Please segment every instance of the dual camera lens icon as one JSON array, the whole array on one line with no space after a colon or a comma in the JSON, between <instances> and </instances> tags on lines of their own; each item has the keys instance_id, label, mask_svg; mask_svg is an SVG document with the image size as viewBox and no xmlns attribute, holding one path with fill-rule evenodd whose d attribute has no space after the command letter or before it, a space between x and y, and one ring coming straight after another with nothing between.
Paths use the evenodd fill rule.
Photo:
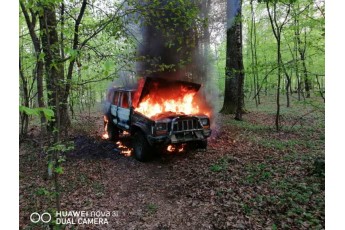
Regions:
<instances>
[{"instance_id":1,"label":"dual camera lens icon","mask_svg":"<svg viewBox=\"0 0 345 230\"><path fill-rule=\"evenodd\" d=\"M30 216L30 221L33 223L37 223L41 221L44 223L49 223L51 220L51 214L50 214L47 212L45 212L40 215L39 213L35 212L33 212Z\"/></svg>"}]
</instances>

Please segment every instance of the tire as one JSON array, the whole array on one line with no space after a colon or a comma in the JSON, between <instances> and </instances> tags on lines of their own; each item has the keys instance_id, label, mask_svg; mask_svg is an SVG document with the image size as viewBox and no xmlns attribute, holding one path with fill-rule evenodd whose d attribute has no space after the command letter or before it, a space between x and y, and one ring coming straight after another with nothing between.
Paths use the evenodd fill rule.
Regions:
<instances>
[{"instance_id":1,"label":"tire","mask_svg":"<svg viewBox=\"0 0 345 230\"><path fill-rule=\"evenodd\" d=\"M151 151L151 148L149 144L146 139L146 138L142 132L138 131L139 132L136 132L133 138L133 145L134 157L139 161L144 162L149 160L149 158L150 160L152 155Z\"/></svg>"},{"instance_id":2,"label":"tire","mask_svg":"<svg viewBox=\"0 0 345 230\"><path fill-rule=\"evenodd\" d=\"M107 127L107 131L109 138L110 141L114 141L118 140L119 136L119 129L112 123L110 119L108 119Z\"/></svg>"}]
</instances>

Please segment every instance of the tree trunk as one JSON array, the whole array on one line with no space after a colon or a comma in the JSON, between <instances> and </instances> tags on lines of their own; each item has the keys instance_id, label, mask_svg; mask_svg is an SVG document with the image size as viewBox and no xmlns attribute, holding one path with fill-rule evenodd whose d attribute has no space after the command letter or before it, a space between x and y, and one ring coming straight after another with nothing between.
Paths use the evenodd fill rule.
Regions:
<instances>
[{"instance_id":1,"label":"tree trunk","mask_svg":"<svg viewBox=\"0 0 345 230\"><path fill-rule=\"evenodd\" d=\"M238 120L242 121L242 116L244 109L244 75L243 71L239 74L238 85L238 98L236 112L235 119ZM243 63L241 63L242 65L243 67Z\"/></svg>"},{"instance_id":2,"label":"tree trunk","mask_svg":"<svg viewBox=\"0 0 345 230\"><path fill-rule=\"evenodd\" d=\"M251 67L253 75L254 91L256 107L258 107L258 104L260 104L260 95L258 89L259 91L259 81L258 76L257 61L256 42L256 29L255 16L253 4L253 0L251 0L250 4L251 6L251 19L250 34L250 38L251 58Z\"/></svg>"},{"instance_id":3,"label":"tree trunk","mask_svg":"<svg viewBox=\"0 0 345 230\"><path fill-rule=\"evenodd\" d=\"M66 80L66 82L63 93L61 95L61 105L62 109L61 114L61 121L62 121L61 125L66 135L67 135L67 130L70 125L71 124L70 119L68 112L68 100L71 87L71 83L73 74L74 65L77 57L72 59L71 59L69 64L68 69ZM72 49L78 52L79 52L78 47L79 49L79 27L80 25L86 8L87 2L86 0L83 0L82 5L74 26L74 35L73 40ZM63 17L63 7L61 11L62 19ZM64 6L63 4L62 7Z\"/></svg>"},{"instance_id":4,"label":"tree trunk","mask_svg":"<svg viewBox=\"0 0 345 230\"><path fill-rule=\"evenodd\" d=\"M311 83L309 78L308 76L308 72L307 70L305 57L307 45L306 36L306 31L304 31L304 40L302 45L302 43L300 35L299 22L299 20L297 20L297 33L295 33L298 45L298 50L302 64L304 80L304 85L306 93L306 98L310 98Z\"/></svg>"},{"instance_id":5,"label":"tree trunk","mask_svg":"<svg viewBox=\"0 0 345 230\"><path fill-rule=\"evenodd\" d=\"M34 48L35 51L36 61L35 75L37 82L37 96L38 106L42 108L46 107L45 106L44 100L43 79L44 69L44 65L43 61L40 56L41 52L41 45L40 41L35 32L36 21L37 17L37 13L33 12L30 8L31 18L31 20L29 14L29 13L26 8L24 3L20 0L20 5L25 19ZM41 113L41 130L44 134L45 129L44 127L46 123L46 121L45 117L43 113Z\"/></svg>"},{"instance_id":6,"label":"tree trunk","mask_svg":"<svg viewBox=\"0 0 345 230\"><path fill-rule=\"evenodd\" d=\"M325 97L323 91L323 87L322 89L317 73L316 76L315 74L316 78L319 90L320 95L323 99L324 103L325 101Z\"/></svg>"},{"instance_id":7,"label":"tree trunk","mask_svg":"<svg viewBox=\"0 0 345 230\"><path fill-rule=\"evenodd\" d=\"M265 92L265 96L269 95L268 94L268 79L267 81L268 75L268 71L267 67L268 68L266 64L267 62L266 55L264 59L265 67L265 75L266 77L264 79Z\"/></svg>"},{"instance_id":8,"label":"tree trunk","mask_svg":"<svg viewBox=\"0 0 345 230\"><path fill-rule=\"evenodd\" d=\"M44 58L45 70L48 94L48 104L54 112L54 121L49 122L49 130L53 135L54 139L54 143L58 143L60 140L60 124L61 116L64 112L64 108L60 105L60 96L63 95L63 66L61 60L58 34L57 31L57 24L54 4L47 4L42 6L42 13L39 18L40 22L41 37L42 43L42 47L44 54ZM60 209L60 199L58 179L58 174L53 167L54 179L54 185L56 194L55 198L57 211L61 210ZM53 151L53 155L51 161L55 162L55 166L57 166L58 154L56 151Z\"/></svg>"},{"instance_id":9,"label":"tree trunk","mask_svg":"<svg viewBox=\"0 0 345 230\"><path fill-rule=\"evenodd\" d=\"M55 120L50 122L49 128L52 132L54 128L59 130L60 126L60 112L61 112L59 100L61 94L63 94L62 88L63 80L63 66L61 60L59 46L59 41L57 31L57 24L55 12L55 6L52 4L43 6L43 13L40 17L40 24L42 47L43 51L45 55L44 55L46 78L48 94L48 105L53 109L55 116Z\"/></svg>"},{"instance_id":10,"label":"tree trunk","mask_svg":"<svg viewBox=\"0 0 345 230\"><path fill-rule=\"evenodd\" d=\"M29 96L28 87L28 83L24 75L21 64L21 61L19 61L19 68L20 78L22 82L21 87L22 85L23 99L23 104L25 107L29 107ZM29 118L27 114L24 112L23 111L20 115L21 123L21 129L20 133L22 137L25 137L27 135L28 129Z\"/></svg>"},{"instance_id":11,"label":"tree trunk","mask_svg":"<svg viewBox=\"0 0 345 230\"><path fill-rule=\"evenodd\" d=\"M279 131L280 129L280 97L281 73L281 54L280 33L277 39L277 57L278 71L277 78L278 76L277 90L276 103L277 107L276 114L275 122L276 130Z\"/></svg>"},{"instance_id":12,"label":"tree trunk","mask_svg":"<svg viewBox=\"0 0 345 230\"><path fill-rule=\"evenodd\" d=\"M305 57L305 53L303 52L304 53L300 53L300 57L302 62L303 72L305 88L306 94L306 98L310 98L311 83L309 77L308 78L308 73L306 65Z\"/></svg>"},{"instance_id":13,"label":"tree trunk","mask_svg":"<svg viewBox=\"0 0 345 230\"><path fill-rule=\"evenodd\" d=\"M205 83L207 82L208 70L208 57L210 50L210 35L209 26L204 26L203 31L203 61L202 65L203 65L202 81L200 82ZM204 0L206 1L202 1L202 8L203 18L206 19L209 17L210 8L211 2L211 0Z\"/></svg>"},{"instance_id":14,"label":"tree trunk","mask_svg":"<svg viewBox=\"0 0 345 230\"><path fill-rule=\"evenodd\" d=\"M297 60L298 58L298 42L297 38L298 34L298 23L297 14L295 13L296 14L294 22L295 22L295 35L294 44L295 62L295 72L297 81L297 85L298 101L302 100L301 99L301 84L299 70L299 64Z\"/></svg>"},{"instance_id":15,"label":"tree trunk","mask_svg":"<svg viewBox=\"0 0 345 230\"><path fill-rule=\"evenodd\" d=\"M291 82L291 77L286 77L286 83L285 87L286 93L286 98L287 102L286 106L289 107L290 107L290 93L289 95Z\"/></svg>"},{"instance_id":16,"label":"tree trunk","mask_svg":"<svg viewBox=\"0 0 345 230\"><path fill-rule=\"evenodd\" d=\"M226 57L225 80L225 88L224 101L223 106L220 112L226 114L236 114L236 118L240 117L238 114L239 111L241 114L244 106L243 101L244 97L243 90L243 81L244 73L242 51L242 34L241 11L241 0L228 0L227 5L227 16L228 20L227 37Z\"/></svg>"},{"instance_id":17,"label":"tree trunk","mask_svg":"<svg viewBox=\"0 0 345 230\"><path fill-rule=\"evenodd\" d=\"M291 5L288 5L288 9L283 22L281 22L280 26L278 23L276 9L277 11L277 2L273 2L273 6L272 13L269 5L269 1L266 1L266 7L269 17L269 18L273 33L276 39L277 45L277 61L278 71L277 76L278 80L277 85L277 91L276 100L277 108L275 122L276 130L279 131L280 129L280 98L281 80L281 76L282 69L283 67L285 71L285 69L283 65L281 51L281 35L284 24L287 22L287 18L290 12L290 9Z\"/></svg>"},{"instance_id":18,"label":"tree trunk","mask_svg":"<svg viewBox=\"0 0 345 230\"><path fill-rule=\"evenodd\" d=\"M38 59L36 65L37 66L36 70L37 88L38 105L40 108L44 108L45 107L44 98L44 93L43 80L44 68L44 64L42 60L40 60L39 56L40 55L36 56ZM45 114L41 114L41 131L44 132L45 132L45 128L44 127L46 123L46 119L44 115Z\"/></svg>"},{"instance_id":19,"label":"tree trunk","mask_svg":"<svg viewBox=\"0 0 345 230\"><path fill-rule=\"evenodd\" d=\"M281 62L281 66L284 72L285 76L285 86L287 103L286 106L289 107L290 107L290 96L289 92L290 92L291 81L291 77L288 73L282 59L280 60Z\"/></svg>"}]
</instances>

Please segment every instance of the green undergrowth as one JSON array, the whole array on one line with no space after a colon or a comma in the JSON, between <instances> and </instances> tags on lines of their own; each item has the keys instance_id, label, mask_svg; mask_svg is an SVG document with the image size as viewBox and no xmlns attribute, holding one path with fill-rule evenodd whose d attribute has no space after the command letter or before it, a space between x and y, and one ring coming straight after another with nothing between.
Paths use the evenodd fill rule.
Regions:
<instances>
[{"instance_id":1,"label":"green undergrowth","mask_svg":"<svg viewBox=\"0 0 345 230\"><path fill-rule=\"evenodd\" d=\"M262 98L265 102L256 107L254 101L246 101L246 108L250 113L243 115L243 121L239 121L229 118L225 120L225 124L230 127L234 127L241 130L241 138L248 141L253 142L266 148L270 148L280 151L287 151L305 149L302 151L323 151L325 143L325 125L324 104L319 98L302 101L292 101L290 107L288 108L284 105L284 101L282 102L280 122L280 129L277 133L275 126L275 119L276 107L272 98Z\"/></svg>"},{"instance_id":2,"label":"green undergrowth","mask_svg":"<svg viewBox=\"0 0 345 230\"><path fill-rule=\"evenodd\" d=\"M325 225L325 178L324 165L316 169L317 164L324 162L325 142L324 103L317 103L319 99L313 99L310 103L304 102L294 102L290 108L282 107L282 125L279 132L275 131L274 123L275 107L273 101L267 105L260 105L257 109L253 101L246 104L246 109L251 111L243 116L244 121L235 121L231 115L224 118L224 124L228 130L236 130L238 140L245 146L255 146L255 150L251 153L253 157L238 155L237 159L242 163L240 169L234 169L235 165L227 160L227 155L221 157L210 166L210 171L215 172L219 178L235 178L240 187L240 193L232 191L233 187L223 188L216 193L220 203L227 197L240 196L236 201L240 202L241 209L244 215L250 218L259 218L263 216L274 222L268 227L272 229L323 229ZM261 157L255 157L256 153Z\"/></svg>"}]
</instances>

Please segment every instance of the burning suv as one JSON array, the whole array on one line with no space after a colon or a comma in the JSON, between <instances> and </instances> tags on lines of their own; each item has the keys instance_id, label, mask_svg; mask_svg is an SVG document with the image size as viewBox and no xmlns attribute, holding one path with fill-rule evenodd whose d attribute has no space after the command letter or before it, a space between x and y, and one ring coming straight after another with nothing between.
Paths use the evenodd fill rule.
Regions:
<instances>
[{"instance_id":1,"label":"burning suv","mask_svg":"<svg viewBox=\"0 0 345 230\"><path fill-rule=\"evenodd\" d=\"M207 148L207 139L211 134L209 114L209 108L205 105L203 100L198 97L197 93L202 85L184 81L173 81L165 78L151 77L146 77L140 81L137 89L123 88L111 88L107 93L106 112L104 116L105 135L109 140L114 141L119 138L119 133L129 133L132 137L132 145L134 156L138 161L145 161L150 159L154 149L166 149L169 151L183 151L185 146L192 146L198 148Z\"/></svg>"}]
</instances>

